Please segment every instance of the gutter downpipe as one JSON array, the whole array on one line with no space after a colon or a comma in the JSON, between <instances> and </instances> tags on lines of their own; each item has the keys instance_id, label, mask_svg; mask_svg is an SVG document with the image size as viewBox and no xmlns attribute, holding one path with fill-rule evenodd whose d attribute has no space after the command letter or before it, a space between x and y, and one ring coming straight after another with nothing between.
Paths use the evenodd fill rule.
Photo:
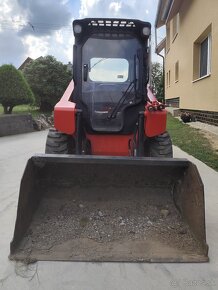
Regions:
<instances>
[{"instance_id":1,"label":"gutter downpipe","mask_svg":"<svg viewBox=\"0 0 218 290\"><path fill-rule=\"evenodd\" d=\"M159 0L158 6L158 10L157 17L155 23L155 53L162 58L163 64L163 102L165 105L165 57L159 53L158 53L156 48L157 46L157 28L158 16L160 12L161 6L161 4L162 0ZM167 17L174 1L175 0L167 0L164 10L162 13L161 20L165 22L166 24Z\"/></svg>"},{"instance_id":2,"label":"gutter downpipe","mask_svg":"<svg viewBox=\"0 0 218 290\"><path fill-rule=\"evenodd\" d=\"M162 62L163 62L162 66L163 80L163 102L165 105L165 58L162 54L158 53L156 48L155 48L155 52L156 54L162 58ZM155 25L155 47L156 47L157 47L157 28Z\"/></svg>"}]
</instances>

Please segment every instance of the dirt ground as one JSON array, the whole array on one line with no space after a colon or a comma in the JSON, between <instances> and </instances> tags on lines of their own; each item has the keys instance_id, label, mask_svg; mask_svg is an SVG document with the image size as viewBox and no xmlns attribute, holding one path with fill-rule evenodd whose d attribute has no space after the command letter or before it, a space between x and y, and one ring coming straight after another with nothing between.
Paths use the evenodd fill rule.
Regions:
<instances>
[{"instance_id":1,"label":"dirt ground","mask_svg":"<svg viewBox=\"0 0 218 290\"><path fill-rule=\"evenodd\" d=\"M216 150L217 154L218 152L218 135L215 134L205 130L201 130L201 131L208 140L210 143L213 149Z\"/></svg>"},{"instance_id":2,"label":"dirt ground","mask_svg":"<svg viewBox=\"0 0 218 290\"><path fill-rule=\"evenodd\" d=\"M216 126L205 123L204 123L197 121L195 122L185 123L191 127L195 128L200 130L203 135L207 138L211 145L214 150L218 153L218 127ZM177 118L181 121L180 117Z\"/></svg>"},{"instance_id":3,"label":"dirt ground","mask_svg":"<svg viewBox=\"0 0 218 290\"><path fill-rule=\"evenodd\" d=\"M111 261L146 261L166 259L186 259L188 255L195 256L201 256L201 248L198 242L196 241L187 225L182 219L179 213L175 207L170 194L170 188L149 188L145 189L123 188L87 188L83 189L79 188L70 189L54 188L47 192L42 200L29 229L20 246L18 253L18 257L51 260L60 258L63 260L84 260L97 261L101 259Z\"/></svg>"}]
</instances>

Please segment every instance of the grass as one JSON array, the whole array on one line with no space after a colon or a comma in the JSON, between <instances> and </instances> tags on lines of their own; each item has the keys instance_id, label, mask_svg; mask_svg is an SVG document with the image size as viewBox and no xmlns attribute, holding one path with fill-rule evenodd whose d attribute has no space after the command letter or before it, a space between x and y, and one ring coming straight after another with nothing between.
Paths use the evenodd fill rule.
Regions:
<instances>
[{"instance_id":1,"label":"grass","mask_svg":"<svg viewBox=\"0 0 218 290\"><path fill-rule=\"evenodd\" d=\"M41 114L41 112L39 112L39 108L35 106L27 105L18 105L13 108L12 114L26 114L28 113L32 114L33 117L35 117ZM4 113L4 111L2 106L0 103L0 115Z\"/></svg>"},{"instance_id":2,"label":"grass","mask_svg":"<svg viewBox=\"0 0 218 290\"><path fill-rule=\"evenodd\" d=\"M168 114L167 129L172 139L173 144L177 146L189 154L200 160L212 168L218 171L218 154L215 149L213 149L210 143L206 137L201 133L199 129L193 128L181 122L170 114Z\"/></svg>"}]
</instances>

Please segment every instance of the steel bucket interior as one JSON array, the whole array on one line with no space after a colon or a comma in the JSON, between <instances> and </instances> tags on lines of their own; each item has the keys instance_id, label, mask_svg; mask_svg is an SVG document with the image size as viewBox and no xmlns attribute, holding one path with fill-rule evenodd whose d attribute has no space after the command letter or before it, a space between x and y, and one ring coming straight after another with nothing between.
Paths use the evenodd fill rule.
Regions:
<instances>
[{"instance_id":1,"label":"steel bucket interior","mask_svg":"<svg viewBox=\"0 0 218 290\"><path fill-rule=\"evenodd\" d=\"M208 262L208 248L206 243L205 226L204 191L201 179L195 165L184 159L131 158L117 157L50 155L35 155L28 162L21 183L14 236L11 245L10 259L26 261L44 260L87 261L166 262Z\"/></svg>"}]
</instances>

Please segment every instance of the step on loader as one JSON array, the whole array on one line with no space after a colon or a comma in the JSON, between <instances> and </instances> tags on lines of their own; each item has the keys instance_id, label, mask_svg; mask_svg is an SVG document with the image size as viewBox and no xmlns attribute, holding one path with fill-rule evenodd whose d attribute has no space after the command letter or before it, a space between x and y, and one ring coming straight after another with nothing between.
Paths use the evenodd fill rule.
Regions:
<instances>
[{"instance_id":1,"label":"step on loader","mask_svg":"<svg viewBox=\"0 0 218 290\"><path fill-rule=\"evenodd\" d=\"M10 247L10 259L25 261L47 260L82 261L171 262L208 262L208 248L206 243L204 193L203 185L196 166L186 159L173 158L171 138L166 130L166 121L167 115L164 105L156 99L149 86L150 39L151 23L130 19L87 19L73 21L75 41L73 52L73 79L54 109L54 128L50 130L47 137L45 154L36 155L29 159L21 182L14 236Z\"/></svg>"}]
</instances>

